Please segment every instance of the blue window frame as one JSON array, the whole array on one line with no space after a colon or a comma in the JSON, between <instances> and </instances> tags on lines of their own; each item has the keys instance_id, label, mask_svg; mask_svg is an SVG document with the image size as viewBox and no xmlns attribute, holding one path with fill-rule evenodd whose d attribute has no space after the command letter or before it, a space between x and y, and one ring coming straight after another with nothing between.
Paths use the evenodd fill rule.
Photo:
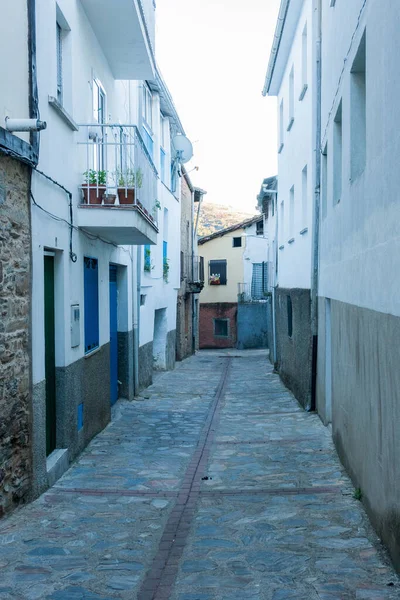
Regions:
<instances>
[{"instance_id":1,"label":"blue window frame","mask_svg":"<svg viewBox=\"0 0 400 600\"><path fill-rule=\"evenodd\" d=\"M99 347L99 294L98 271L98 260L94 258L84 257L84 320L85 342L85 353L88 353Z\"/></svg>"},{"instance_id":2,"label":"blue window frame","mask_svg":"<svg viewBox=\"0 0 400 600\"><path fill-rule=\"evenodd\" d=\"M163 241L163 261L165 261L168 257L168 243L167 241Z\"/></svg>"},{"instance_id":3,"label":"blue window frame","mask_svg":"<svg viewBox=\"0 0 400 600\"><path fill-rule=\"evenodd\" d=\"M160 149L160 175L162 183L166 184L166 171L165 169L166 155L165 151L161 148Z\"/></svg>"}]
</instances>

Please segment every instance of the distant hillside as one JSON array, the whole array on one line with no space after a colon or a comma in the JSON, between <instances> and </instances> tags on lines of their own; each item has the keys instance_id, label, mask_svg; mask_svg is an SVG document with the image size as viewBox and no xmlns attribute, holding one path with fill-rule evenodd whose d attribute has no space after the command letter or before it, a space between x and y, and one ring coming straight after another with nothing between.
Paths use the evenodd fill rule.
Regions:
<instances>
[{"instance_id":1,"label":"distant hillside","mask_svg":"<svg viewBox=\"0 0 400 600\"><path fill-rule=\"evenodd\" d=\"M211 203L203 202L201 207L198 231L198 236L201 237L205 236L245 220L254 216L254 213L239 212L230 206Z\"/></svg>"}]
</instances>

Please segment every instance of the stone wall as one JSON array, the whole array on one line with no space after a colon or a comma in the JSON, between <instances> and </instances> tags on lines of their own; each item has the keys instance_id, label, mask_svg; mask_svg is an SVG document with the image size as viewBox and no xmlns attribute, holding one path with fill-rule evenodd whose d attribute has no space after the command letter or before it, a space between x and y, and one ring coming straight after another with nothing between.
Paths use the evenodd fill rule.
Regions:
<instances>
[{"instance_id":1,"label":"stone wall","mask_svg":"<svg viewBox=\"0 0 400 600\"><path fill-rule=\"evenodd\" d=\"M192 235L193 208L192 205L192 194L185 177L181 177L181 184L181 255L182 267L180 287L178 291L177 304L176 348L176 358L179 362L193 353L192 296L186 293L187 283L192 273L192 254L193 250Z\"/></svg>"},{"instance_id":2,"label":"stone wall","mask_svg":"<svg viewBox=\"0 0 400 600\"><path fill-rule=\"evenodd\" d=\"M27 498L30 492L32 467L31 446L31 374L30 341L31 263L30 215L30 168L13 159L0 155L0 348L0 516L15 504Z\"/></svg>"},{"instance_id":3,"label":"stone wall","mask_svg":"<svg viewBox=\"0 0 400 600\"><path fill-rule=\"evenodd\" d=\"M293 393L303 407L308 408L311 402L312 341L311 330L311 308L310 290L304 289L292 289L276 288L276 319L277 353L276 361L278 371L284 383ZM292 307L292 330L290 335L289 329L288 298L290 298Z\"/></svg>"}]
</instances>

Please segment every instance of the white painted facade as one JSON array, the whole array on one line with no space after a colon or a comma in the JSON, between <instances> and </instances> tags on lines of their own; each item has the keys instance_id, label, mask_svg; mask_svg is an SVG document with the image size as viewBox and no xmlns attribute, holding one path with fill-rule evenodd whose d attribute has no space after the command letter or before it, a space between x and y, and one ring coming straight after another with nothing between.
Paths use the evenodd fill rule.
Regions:
<instances>
[{"instance_id":1,"label":"white painted facade","mask_svg":"<svg viewBox=\"0 0 400 600\"><path fill-rule=\"evenodd\" d=\"M398 167L399 137L396 132L397 110L400 82L393 74L397 72L399 10L393 5L383 11L379 2L369 1L358 19L364 2L356 0L350 4L337 2L334 8L323 5L322 18L323 33L322 56L323 71L322 84L322 150L327 146L325 182L323 169L321 212L320 274L319 295L325 297L388 314L400 316L400 306L397 275L400 271L400 240L399 236L400 204L398 200ZM353 145L352 136L357 136L355 119L361 110L354 102L354 75L351 71L365 29L366 33L366 135L364 143ZM339 176L334 161L335 150L334 145L335 114L342 101L342 169L340 202L334 196L334 186ZM358 161L363 147L366 154L363 167L354 174L354 163Z\"/></svg>"},{"instance_id":2,"label":"white painted facade","mask_svg":"<svg viewBox=\"0 0 400 600\"><path fill-rule=\"evenodd\" d=\"M267 224L265 219L263 217L263 234L257 233L257 225L254 223L244 229L244 236L245 240L243 256L243 282L251 289L253 273L253 264L257 263L258 264L267 262L268 246L268 234L266 228Z\"/></svg>"},{"instance_id":3,"label":"white painted facade","mask_svg":"<svg viewBox=\"0 0 400 600\"><path fill-rule=\"evenodd\" d=\"M108 397L111 348L110 309L111 305L110 267L117 267L118 377L118 394L122 384L130 398L151 382L152 367L172 368L167 359L167 341L176 328L177 291L179 287L180 229L180 182L177 174L176 191L171 191L171 163L174 157L171 140L176 133L184 133L168 91L154 63L154 0L145 0L143 13L138 1L120 0L117 14L113 0L101 0L102 11L95 11L96 3L90 0L36 0L37 66L40 118L47 122L47 129L41 133L38 171L32 174L32 365L34 390L39 390L35 410L45 429L46 405L46 372L45 255L54 256L55 358L57 386L63 386L63 377L74 378L74 397L64 415L57 403L57 440L62 438L70 459L109 421L110 401ZM88 350L85 346L85 258L97 259L98 269L98 347ZM106 182L105 194L113 199L110 205L94 185L101 204L84 201L84 193L91 194L87 172L92 169L98 179L103 171ZM96 365L101 365L97 380L104 383L98 411L96 407L96 391L83 390L87 372L96 380ZM120 191L128 192L128 183L121 184L121 176L127 180L130 171L134 173L134 204L122 206ZM33 440L40 471L46 468L43 435L39 432ZM146 368L151 381L140 382L141 348L154 340L154 346L146 356ZM153 269L148 273L144 270L145 258L144 244L150 244ZM165 277L164 242L167 243L168 273ZM69 391L56 388L57 397L64 397ZM90 421L96 411L101 415L94 426ZM104 36L105 16L108 20L108 34ZM127 35L118 38L119 25ZM57 55L61 40L62 61ZM59 424L61 418L68 422L68 427ZM119 382L120 366L125 380ZM161 147L165 161L161 165ZM152 16L147 23L143 15ZM83 419L76 414L83 410Z\"/></svg>"},{"instance_id":4,"label":"white painted facade","mask_svg":"<svg viewBox=\"0 0 400 600\"><path fill-rule=\"evenodd\" d=\"M278 229L277 233L278 261L278 280L276 284L283 288L302 288L309 289L311 284L311 258L314 161L313 146L314 133L313 118L313 42L312 38L313 24L313 0L296 1L290 4L273 72L267 93L277 97L278 122L278 169L279 191L277 206ZM270 241L272 246L276 236L272 220L269 224Z\"/></svg>"},{"instance_id":5,"label":"white painted facade","mask_svg":"<svg viewBox=\"0 0 400 600\"><path fill-rule=\"evenodd\" d=\"M29 65L28 42L28 22L27 3L10 0L5 0L2 4L2 12L4 16L0 21L0 38L7 55L13 59L0 61L0 76L2 83L0 91L0 126L5 128L5 118L29 118ZM18 137L28 141L28 134L18 133Z\"/></svg>"}]
</instances>

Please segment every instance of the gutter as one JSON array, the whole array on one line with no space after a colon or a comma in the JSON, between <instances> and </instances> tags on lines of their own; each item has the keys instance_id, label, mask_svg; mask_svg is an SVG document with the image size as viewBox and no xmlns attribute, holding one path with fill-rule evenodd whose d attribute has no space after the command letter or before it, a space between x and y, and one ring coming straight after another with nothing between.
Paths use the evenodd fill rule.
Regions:
<instances>
[{"instance_id":1,"label":"gutter","mask_svg":"<svg viewBox=\"0 0 400 600\"><path fill-rule=\"evenodd\" d=\"M291 0L281 0L281 4L278 16L278 19L271 51L269 63L266 77L264 87L262 93L263 96L266 96L269 92L270 87L274 71L282 37L282 35L287 15Z\"/></svg>"}]
</instances>

